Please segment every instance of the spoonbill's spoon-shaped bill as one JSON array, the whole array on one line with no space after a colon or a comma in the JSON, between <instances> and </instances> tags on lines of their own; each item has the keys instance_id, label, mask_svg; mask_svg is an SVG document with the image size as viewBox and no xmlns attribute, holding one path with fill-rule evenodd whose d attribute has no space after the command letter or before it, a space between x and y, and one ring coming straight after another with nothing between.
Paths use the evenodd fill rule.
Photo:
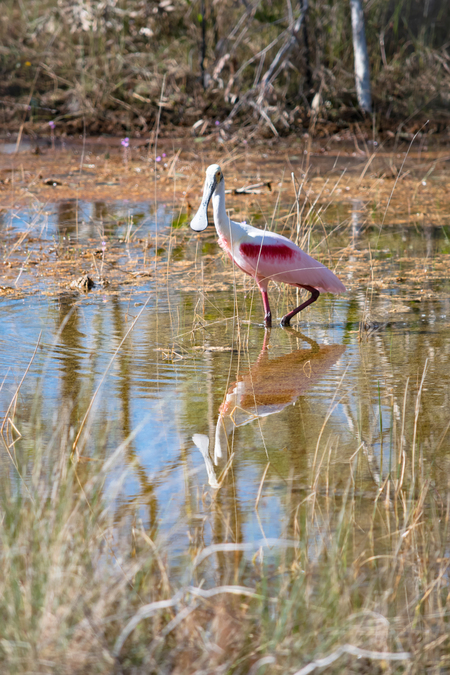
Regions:
<instances>
[{"instance_id":1,"label":"spoonbill's spoon-shaped bill","mask_svg":"<svg viewBox=\"0 0 450 675\"><path fill-rule=\"evenodd\" d=\"M208 225L208 220L207 211L209 203L213 195L217 185L216 172L211 172L211 176L208 176L208 172L212 167L216 167L220 172L220 167L217 165L211 165L207 171L207 177L205 181L203 196L201 204L197 212L190 225L192 229L198 232L204 230Z\"/></svg>"},{"instance_id":2,"label":"spoonbill's spoon-shaped bill","mask_svg":"<svg viewBox=\"0 0 450 675\"><path fill-rule=\"evenodd\" d=\"M272 320L267 291L270 280L282 282L310 291L311 297L281 319L281 326L288 326L292 317L317 300L321 292L341 293L346 291L345 286L332 271L306 253L284 236L265 230L258 229L244 223L237 223L228 217L225 207L225 189L223 173L219 165L213 164L207 168L203 196L199 210L191 222L191 228L196 231L203 231L208 225L207 210L211 198L213 202L214 223L219 237L218 243L240 269L254 278L262 294L265 313L264 325L270 328Z\"/></svg>"}]
</instances>

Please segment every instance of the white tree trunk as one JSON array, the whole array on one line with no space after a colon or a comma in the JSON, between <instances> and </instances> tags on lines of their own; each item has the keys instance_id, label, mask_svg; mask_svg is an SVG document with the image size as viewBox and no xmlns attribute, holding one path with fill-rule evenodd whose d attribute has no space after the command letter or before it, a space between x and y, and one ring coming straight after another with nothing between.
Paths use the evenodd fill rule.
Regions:
<instances>
[{"instance_id":1,"label":"white tree trunk","mask_svg":"<svg viewBox=\"0 0 450 675\"><path fill-rule=\"evenodd\" d=\"M369 62L365 34L364 15L361 0L350 0L353 39L355 74L356 87L358 102L362 110L370 113L372 110L370 78Z\"/></svg>"}]
</instances>

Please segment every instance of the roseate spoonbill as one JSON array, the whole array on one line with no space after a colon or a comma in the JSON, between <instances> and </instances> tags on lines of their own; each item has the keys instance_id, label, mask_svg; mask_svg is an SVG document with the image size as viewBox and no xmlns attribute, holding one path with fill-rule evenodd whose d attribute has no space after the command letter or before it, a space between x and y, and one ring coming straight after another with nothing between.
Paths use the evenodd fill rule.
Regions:
<instances>
[{"instance_id":1,"label":"roseate spoonbill","mask_svg":"<svg viewBox=\"0 0 450 675\"><path fill-rule=\"evenodd\" d=\"M346 291L345 286L333 272L300 249L297 245L282 235L259 229L246 224L233 221L228 217L225 207L225 188L223 172L218 164L212 164L207 168L202 201L197 213L190 224L192 229L199 232L205 229L208 224L207 208L211 199L213 200L214 223L219 237L218 242L231 259L240 269L254 278L262 294L265 313L264 325L271 328L272 319L267 290L270 280L279 281L308 290L312 294L308 299L281 319L282 327L289 326L291 318L317 300L321 292L341 293Z\"/></svg>"}]
</instances>

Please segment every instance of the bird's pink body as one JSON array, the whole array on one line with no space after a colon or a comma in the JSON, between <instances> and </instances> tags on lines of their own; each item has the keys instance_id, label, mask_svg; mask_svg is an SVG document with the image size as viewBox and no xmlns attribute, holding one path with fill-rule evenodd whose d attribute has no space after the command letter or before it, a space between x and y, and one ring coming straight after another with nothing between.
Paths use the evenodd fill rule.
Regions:
<instances>
[{"instance_id":1,"label":"bird's pink body","mask_svg":"<svg viewBox=\"0 0 450 675\"><path fill-rule=\"evenodd\" d=\"M206 210L209 199L213 198L214 222L219 236L218 243L240 269L255 279L262 293L265 311L265 326L271 326L271 316L267 293L269 281L282 282L311 291L311 298L283 318L282 325L288 325L291 318L318 298L321 292L342 293L346 290L344 285L332 271L300 249L296 244L280 234L258 229L244 223L238 223L229 219L225 209L225 192L223 175L217 164L208 167L203 202L190 227L197 230L205 229L207 222ZM210 173L211 179L207 181Z\"/></svg>"},{"instance_id":2,"label":"bird's pink body","mask_svg":"<svg viewBox=\"0 0 450 675\"><path fill-rule=\"evenodd\" d=\"M333 272L307 254L292 242L283 236L272 232L262 232L254 228L250 228L256 232L247 232L247 237L235 244L220 236L218 243L238 267L257 281L260 288L266 290L270 281L281 282L300 287L311 286L321 292L341 293L345 291L345 287Z\"/></svg>"}]
</instances>

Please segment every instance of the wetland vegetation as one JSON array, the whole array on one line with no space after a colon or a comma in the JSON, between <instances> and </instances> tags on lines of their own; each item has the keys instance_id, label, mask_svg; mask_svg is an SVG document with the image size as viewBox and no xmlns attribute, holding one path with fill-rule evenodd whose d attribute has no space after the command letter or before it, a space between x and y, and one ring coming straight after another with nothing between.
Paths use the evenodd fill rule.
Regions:
<instances>
[{"instance_id":1,"label":"wetland vegetation","mask_svg":"<svg viewBox=\"0 0 450 675\"><path fill-rule=\"evenodd\" d=\"M0 205L2 256L0 327L2 470L0 474L0 660L4 673L279 673L340 672L443 673L448 671L450 462L449 429L450 318L448 182L448 149L425 135L394 150L376 142L298 139L270 144L175 143L160 140L158 160L135 142L129 148L100 139L42 145L38 155L25 142L16 154L2 145ZM227 205L234 217L287 234L337 272L349 291L339 298L325 296L298 317L294 330L263 330L259 292L220 252L213 227L198 235L188 229L189 216L201 197L204 168L213 160L221 164L229 191ZM273 285L271 296L276 317L295 304L295 289ZM245 194L234 190L258 183Z\"/></svg>"},{"instance_id":2,"label":"wetland vegetation","mask_svg":"<svg viewBox=\"0 0 450 675\"><path fill-rule=\"evenodd\" d=\"M444 0L371 0L364 5L374 115L363 114L356 105L349 2L209 1L205 0L4 1L0 21L0 672L21 675L278 675L320 673L441 675L450 672L449 624L450 418L450 228L448 7ZM263 330L260 291L220 251L213 227L196 234L188 226L201 198L205 167L220 163L227 187L227 209L233 218L285 234L337 273L349 290L340 297L325 296L295 318L293 329ZM299 290L272 283L270 304L277 318L299 303Z\"/></svg>"}]
</instances>

